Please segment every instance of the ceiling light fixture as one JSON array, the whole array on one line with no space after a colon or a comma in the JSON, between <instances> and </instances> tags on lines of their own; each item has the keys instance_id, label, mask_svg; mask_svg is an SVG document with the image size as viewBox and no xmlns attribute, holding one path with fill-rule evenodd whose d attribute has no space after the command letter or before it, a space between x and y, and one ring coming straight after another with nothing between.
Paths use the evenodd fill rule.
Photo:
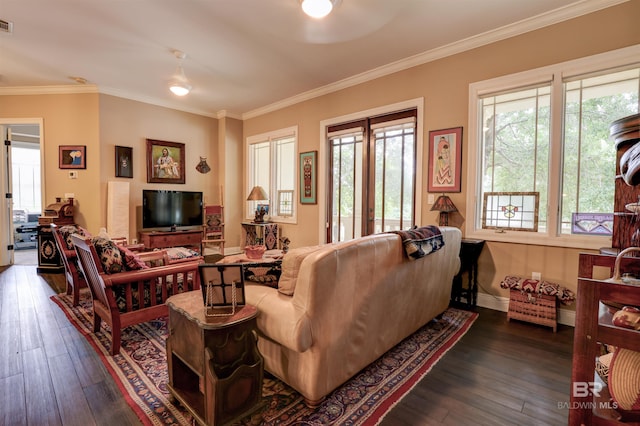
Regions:
<instances>
[{"instance_id":1,"label":"ceiling light fixture","mask_svg":"<svg viewBox=\"0 0 640 426\"><path fill-rule=\"evenodd\" d=\"M329 14L332 10L334 6L335 0L302 0L301 5L304 12L309 16L313 18L319 19L323 18Z\"/></svg>"},{"instance_id":2,"label":"ceiling light fixture","mask_svg":"<svg viewBox=\"0 0 640 426\"><path fill-rule=\"evenodd\" d=\"M175 56L179 61L178 66L176 73L170 83L169 88L171 92L178 96L185 96L191 91L192 87L189 82L184 73L182 65L182 60L186 59L186 54L178 50L174 50L173 52Z\"/></svg>"}]
</instances>

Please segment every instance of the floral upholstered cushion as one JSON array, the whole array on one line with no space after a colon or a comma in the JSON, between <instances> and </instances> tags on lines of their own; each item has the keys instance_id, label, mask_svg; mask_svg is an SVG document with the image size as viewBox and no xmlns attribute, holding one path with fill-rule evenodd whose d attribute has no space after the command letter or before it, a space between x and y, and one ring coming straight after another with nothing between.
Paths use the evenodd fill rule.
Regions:
<instances>
[{"instance_id":1,"label":"floral upholstered cushion","mask_svg":"<svg viewBox=\"0 0 640 426\"><path fill-rule=\"evenodd\" d=\"M93 237L92 242L95 248L103 269L105 273L109 274L121 272L125 270L120 249L112 240L101 237Z\"/></svg>"},{"instance_id":2,"label":"floral upholstered cushion","mask_svg":"<svg viewBox=\"0 0 640 426\"><path fill-rule=\"evenodd\" d=\"M74 250L74 245L70 235L77 234L84 237L90 237L90 235L87 231L82 228L75 225L66 225L59 227L60 234L61 232L62 237L66 244L68 250Z\"/></svg>"},{"instance_id":3,"label":"floral upholstered cushion","mask_svg":"<svg viewBox=\"0 0 640 426\"><path fill-rule=\"evenodd\" d=\"M124 262L125 270L133 270L148 269L149 267L145 262L141 260L139 256L126 247L124 246L118 245L120 252L122 258Z\"/></svg>"}]
</instances>

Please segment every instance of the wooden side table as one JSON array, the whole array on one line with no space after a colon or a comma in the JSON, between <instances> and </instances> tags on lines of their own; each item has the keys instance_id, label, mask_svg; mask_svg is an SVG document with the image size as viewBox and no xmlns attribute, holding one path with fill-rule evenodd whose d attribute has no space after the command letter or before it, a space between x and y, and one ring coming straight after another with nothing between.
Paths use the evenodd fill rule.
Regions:
<instances>
[{"instance_id":1,"label":"wooden side table","mask_svg":"<svg viewBox=\"0 0 640 426\"><path fill-rule=\"evenodd\" d=\"M477 286L478 260L485 244L485 240L469 239L462 239L460 254L461 265L460 270L453 280L452 293L452 301L456 303L462 303L461 299L465 297L467 307L477 306ZM468 277L467 286L463 287L463 273L467 273Z\"/></svg>"},{"instance_id":2,"label":"wooden side table","mask_svg":"<svg viewBox=\"0 0 640 426\"><path fill-rule=\"evenodd\" d=\"M261 243L266 246L267 250L277 249L279 245L280 231L277 223L269 222L258 223L250 222L241 222L243 232L241 236L241 248L243 248L247 245L255 245Z\"/></svg>"},{"instance_id":3,"label":"wooden side table","mask_svg":"<svg viewBox=\"0 0 640 426\"><path fill-rule=\"evenodd\" d=\"M262 394L263 368L263 359L257 348L257 336L256 319L258 312L254 306L246 305L237 311L233 316L217 317L205 317L202 294L199 290L171 296L166 302L169 308L169 334L166 344L169 379L168 390L184 407L188 409L200 424L209 425L219 425L237 420L249 414L259 407Z\"/></svg>"}]
</instances>

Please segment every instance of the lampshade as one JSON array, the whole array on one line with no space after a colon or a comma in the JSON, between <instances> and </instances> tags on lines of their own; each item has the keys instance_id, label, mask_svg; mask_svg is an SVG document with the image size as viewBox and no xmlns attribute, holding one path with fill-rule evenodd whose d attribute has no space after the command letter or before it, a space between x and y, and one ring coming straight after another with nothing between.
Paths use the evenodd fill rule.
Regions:
<instances>
[{"instance_id":1,"label":"lampshade","mask_svg":"<svg viewBox=\"0 0 640 426\"><path fill-rule=\"evenodd\" d=\"M182 66L182 62L186 57L186 53L176 50L172 51L179 62L177 70L170 83L169 88L171 92L178 96L185 96L191 91L192 87L186 77Z\"/></svg>"},{"instance_id":2,"label":"lampshade","mask_svg":"<svg viewBox=\"0 0 640 426\"><path fill-rule=\"evenodd\" d=\"M318 19L322 18L326 16L332 11L333 7L333 0L303 0L301 5L304 12L309 16Z\"/></svg>"},{"instance_id":3,"label":"lampshade","mask_svg":"<svg viewBox=\"0 0 640 426\"><path fill-rule=\"evenodd\" d=\"M268 196L265 190L260 186L254 186L249 195L247 198L247 201L255 201L268 200Z\"/></svg>"},{"instance_id":4,"label":"lampshade","mask_svg":"<svg viewBox=\"0 0 640 426\"><path fill-rule=\"evenodd\" d=\"M432 206L431 211L440 211L439 220L439 226L448 226L448 214L452 212L457 212L458 210L449 197L444 194L441 194Z\"/></svg>"},{"instance_id":5,"label":"lampshade","mask_svg":"<svg viewBox=\"0 0 640 426\"><path fill-rule=\"evenodd\" d=\"M438 198L432 206L431 211L437 211L449 213L450 212L457 212L458 210L452 201L448 196L444 194L438 197Z\"/></svg>"}]
</instances>

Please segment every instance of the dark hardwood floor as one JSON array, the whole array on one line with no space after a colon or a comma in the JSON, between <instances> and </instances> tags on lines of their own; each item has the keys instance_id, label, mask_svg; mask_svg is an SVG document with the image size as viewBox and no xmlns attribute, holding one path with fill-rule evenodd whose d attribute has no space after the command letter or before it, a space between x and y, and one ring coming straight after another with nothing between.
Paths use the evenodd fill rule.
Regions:
<instances>
[{"instance_id":1,"label":"dark hardwood floor","mask_svg":"<svg viewBox=\"0 0 640 426\"><path fill-rule=\"evenodd\" d=\"M462 340L447 353L433 369L382 421L384 426L419 425L567 425L567 407L569 400L573 327L560 326L555 335L550 328L516 322L507 322L505 313L479 308L480 317ZM37 274L33 264L0 268L0 425L127 425L140 424L95 352L48 297L64 289L63 275Z\"/></svg>"}]
</instances>

